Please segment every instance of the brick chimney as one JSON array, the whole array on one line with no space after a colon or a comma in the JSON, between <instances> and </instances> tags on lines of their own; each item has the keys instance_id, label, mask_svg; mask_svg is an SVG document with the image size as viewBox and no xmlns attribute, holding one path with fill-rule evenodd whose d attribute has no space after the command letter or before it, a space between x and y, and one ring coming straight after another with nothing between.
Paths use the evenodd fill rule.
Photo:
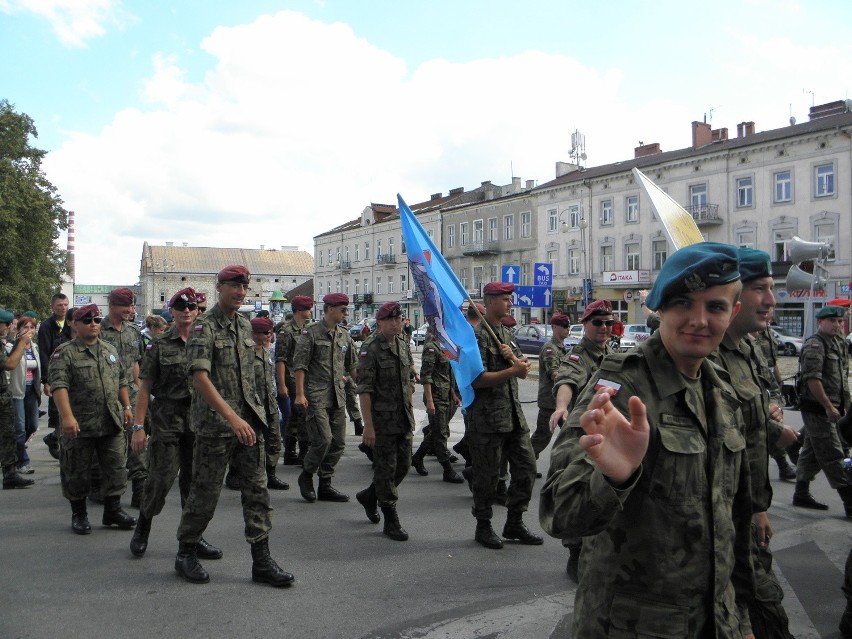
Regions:
<instances>
[{"instance_id":1,"label":"brick chimney","mask_svg":"<svg viewBox=\"0 0 852 639\"><path fill-rule=\"evenodd\" d=\"M711 127L709 124L703 122L693 121L692 124L692 148L699 148L712 143L713 139Z\"/></svg>"},{"instance_id":2,"label":"brick chimney","mask_svg":"<svg viewBox=\"0 0 852 639\"><path fill-rule=\"evenodd\" d=\"M662 153L662 151L659 143L651 143L649 144L644 144L634 148L634 158L638 158L656 154Z\"/></svg>"}]
</instances>

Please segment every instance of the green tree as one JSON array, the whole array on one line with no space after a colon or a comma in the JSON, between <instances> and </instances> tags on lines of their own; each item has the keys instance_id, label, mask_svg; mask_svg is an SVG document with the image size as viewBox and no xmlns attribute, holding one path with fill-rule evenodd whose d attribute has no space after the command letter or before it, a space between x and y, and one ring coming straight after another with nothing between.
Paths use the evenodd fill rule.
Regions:
<instances>
[{"instance_id":1,"label":"green tree","mask_svg":"<svg viewBox=\"0 0 852 639\"><path fill-rule=\"evenodd\" d=\"M24 113L15 113L14 106L4 99L0 101L0 233L3 241L0 250L0 306L21 311L34 310L43 317L49 314L50 298L59 288L62 274L66 271L67 251L61 250L56 242L60 232L67 228L67 213L55 188L47 179L41 169L41 163L47 152L31 147L30 139L38 136L32 119Z\"/></svg>"}]
</instances>

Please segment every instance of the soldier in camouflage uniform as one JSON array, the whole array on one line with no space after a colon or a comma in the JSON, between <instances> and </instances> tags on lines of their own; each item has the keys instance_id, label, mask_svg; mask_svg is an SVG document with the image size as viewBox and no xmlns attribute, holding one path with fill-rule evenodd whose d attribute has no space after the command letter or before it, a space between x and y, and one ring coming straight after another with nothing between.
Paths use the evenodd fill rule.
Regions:
<instances>
[{"instance_id":1,"label":"soldier in camouflage uniform","mask_svg":"<svg viewBox=\"0 0 852 639\"><path fill-rule=\"evenodd\" d=\"M215 511L228 463L233 459L238 470L246 540L251 544L253 581L265 583L278 587L292 585L294 576L280 568L270 555L268 539L271 528L271 510L265 475L265 457L262 432L266 415L254 373L255 356L249 321L237 312L245 299L251 276L244 266L235 265L222 268L217 277L218 302L210 311L198 317L192 327L187 345L187 369L192 378L193 391L190 418L196 433L196 440L191 487L178 530L179 550L175 560L175 570L186 580L193 583L207 583L210 576L197 559L197 546Z\"/></svg>"},{"instance_id":2,"label":"soldier in camouflage uniform","mask_svg":"<svg viewBox=\"0 0 852 639\"><path fill-rule=\"evenodd\" d=\"M529 504L536 475L535 455L530 442L530 433L519 401L517 380L526 378L530 365L514 342L510 331L500 321L508 315L512 305L513 284L490 282L483 289L486 311L485 320L474 329L484 370L473 383L475 397L467 412L466 435L470 451L473 472L472 485L474 500L472 512L477 521L475 540L487 548L502 549L503 543L491 527L492 507L500 474L501 460L506 459L512 478L507 491L507 520L502 532L504 538L517 540L526 545L540 545L544 539L531 533L522 521L522 516Z\"/></svg>"},{"instance_id":3,"label":"soldier in camouflage uniform","mask_svg":"<svg viewBox=\"0 0 852 639\"><path fill-rule=\"evenodd\" d=\"M18 334L11 351L7 354L5 339L10 326L14 319L13 314L4 309L0 309L0 461L2 465L4 489L23 488L33 485L33 480L23 477L17 470L17 456L15 418L12 399L9 389L9 378L8 371L15 370L26 350L30 345L34 333L31 328L27 328Z\"/></svg>"},{"instance_id":4,"label":"soldier in camouflage uniform","mask_svg":"<svg viewBox=\"0 0 852 639\"><path fill-rule=\"evenodd\" d=\"M740 310L732 320L720 345L709 359L728 372L731 384L740 400L745 431L747 459L749 467L752 507L752 563L754 570L754 591L748 599L751 624L756 639L790 639L789 622L782 603L783 591L772 569L773 558L769 546L772 530L767 511L771 503L772 493L768 472L769 451L782 433L788 442L796 439L796 432L782 426L777 419L781 416L765 387L768 368L750 333L766 327L775 303L770 255L766 252L748 248L739 248L738 253L740 274L743 288L740 300Z\"/></svg>"},{"instance_id":5,"label":"soldier in camouflage uniform","mask_svg":"<svg viewBox=\"0 0 852 639\"><path fill-rule=\"evenodd\" d=\"M275 355L279 398L279 402L290 402L290 413L284 435L284 465L300 465L310 445L304 410L292 404L296 396L296 387L293 360L297 341L304 329L312 323L311 319L313 300L306 296L295 296L291 301L293 318L285 322L278 331L275 347Z\"/></svg>"},{"instance_id":6,"label":"soldier in camouflage uniform","mask_svg":"<svg viewBox=\"0 0 852 639\"><path fill-rule=\"evenodd\" d=\"M539 354L539 378L537 404L539 409L537 417L536 429L531 438L531 443L537 460L542 451L546 449L550 442L553 430L550 425L550 419L556 407L554 384L560 367L560 362L568 353L564 343L570 328L570 318L563 314L554 314L550 321L553 333L552 339L543 346Z\"/></svg>"},{"instance_id":7,"label":"soldier in camouflage uniform","mask_svg":"<svg viewBox=\"0 0 852 639\"><path fill-rule=\"evenodd\" d=\"M397 488L408 472L411 460L412 436L415 426L412 401L414 387L413 362L407 341L402 335L402 312L399 303L389 302L382 305L376 313L377 330L361 344L357 366L358 392L364 419L363 440L374 450L373 481L368 488L356 494L370 521L377 524L380 519L376 508L380 505L384 518L384 534L394 540L405 541L409 535L400 525L396 509L398 497Z\"/></svg>"},{"instance_id":8,"label":"soldier in camouflage uniform","mask_svg":"<svg viewBox=\"0 0 852 639\"><path fill-rule=\"evenodd\" d=\"M131 408L136 406L139 376L139 367L144 351L140 330L132 321L135 312L133 292L127 288L118 288L111 291L108 297L109 311L101 326L100 339L112 345L117 351L128 377L128 390ZM147 476L147 457L144 453L140 455L133 454L130 450L132 432L126 431L128 453L127 458L128 479L132 485L131 506L139 508L145 480Z\"/></svg>"},{"instance_id":9,"label":"soldier in camouflage uniform","mask_svg":"<svg viewBox=\"0 0 852 639\"><path fill-rule=\"evenodd\" d=\"M428 475L424 462L425 455L430 452L434 454L444 470L442 480L451 483L463 483L464 479L451 467L451 455L447 447L449 435L449 423L461 402L458 394L451 364L429 327L424 343L420 373L420 379L424 389L423 399L428 415L428 426L422 442L412 459L412 465L420 476Z\"/></svg>"},{"instance_id":10,"label":"soldier in camouflage uniform","mask_svg":"<svg viewBox=\"0 0 852 639\"><path fill-rule=\"evenodd\" d=\"M823 470L832 488L837 490L843 501L846 516L852 518L852 489L843 470L844 453L836 423L850 408L848 357L845 348L835 337L842 331L845 310L838 306L825 306L817 312L818 332L805 340L800 357L800 369L805 391L800 401L800 405L805 431L804 442L797 463L797 479L792 505L812 509L827 510L828 506L815 500L809 492L809 484L819 471Z\"/></svg>"},{"instance_id":11,"label":"soldier in camouflage uniform","mask_svg":"<svg viewBox=\"0 0 852 639\"><path fill-rule=\"evenodd\" d=\"M752 638L746 599L753 589L750 559L751 500L739 401L721 369L705 359L720 343L736 307L740 288L736 248L702 241L674 252L664 264L646 301L649 308L659 312L661 327L636 349L606 357L585 388L553 447L549 476L541 492L540 515L543 528L554 537L584 536L579 585L575 597L573 636L589 639L619 636L631 637Z\"/></svg>"},{"instance_id":12,"label":"soldier in camouflage uniform","mask_svg":"<svg viewBox=\"0 0 852 639\"><path fill-rule=\"evenodd\" d=\"M124 430L131 425L133 416L129 401L127 374L114 346L99 339L101 319L97 305L91 304L77 309L73 315L77 338L59 346L51 357L48 380L59 414L62 428L60 461L63 495L69 500L72 510L72 531L77 534L91 534L86 509L86 497L89 492L92 459L96 454L100 465L104 506L102 524L130 530L137 521L120 508L120 497L126 487L127 477L125 468L127 452Z\"/></svg>"},{"instance_id":13,"label":"soldier in camouflage uniform","mask_svg":"<svg viewBox=\"0 0 852 639\"><path fill-rule=\"evenodd\" d=\"M298 479L301 496L309 503L319 500L346 503L350 498L330 485L335 468L345 449L346 419L345 408L345 376L354 376L356 363L353 343L347 331L340 326L348 312L349 297L340 293L332 293L324 296L324 316L322 320L304 329L297 343L294 358L296 389L295 407L307 411L307 424L310 435L310 447L303 463L303 470ZM312 477L316 472L319 476L319 487L315 493Z\"/></svg>"},{"instance_id":14,"label":"soldier in camouflage uniform","mask_svg":"<svg viewBox=\"0 0 852 639\"><path fill-rule=\"evenodd\" d=\"M186 344L193 323L198 314L195 292L192 288L185 288L175 293L169 301L169 307L176 323L155 339L143 358L140 370L141 383L137 399L131 444L134 454L141 455L147 448L149 455L148 475L144 487L136 529L130 543L131 552L139 558L146 552L153 518L163 510L166 497L177 476L182 509L185 505L190 490L195 439L195 430L190 420L191 384L186 371ZM205 559L220 559L223 552L202 538L198 544L198 556ZM150 411L150 443L144 426Z\"/></svg>"},{"instance_id":15,"label":"soldier in camouflage uniform","mask_svg":"<svg viewBox=\"0 0 852 639\"><path fill-rule=\"evenodd\" d=\"M282 441L276 389L274 375L275 364L274 355L269 351L274 325L268 317L257 317L251 321L252 331L252 338L255 343L255 368L256 386L259 390L262 402L266 410L266 418L263 433L266 457L267 488L277 490L289 490L289 484L277 477L276 470L281 453Z\"/></svg>"},{"instance_id":16,"label":"soldier in camouflage uniform","mask_svg":"<svg viewBox=\"0 0 852 639\"><path fill-rule=\"evenodd\" d=\"M582 339L560 363L553 389L555 409L550 417L549 427L553 432L566 421L580 394L592 376L596 373L605 357L613 352L610 345L611 331L614 321L610 300L599 300L589 304L580 319L584 329ZM562 539L563 546L569 549L569 558L566 565L567 575L574 583L578 583L579 558L582 550L582 537L567 537Z\"/></svg>"}]
</instances>

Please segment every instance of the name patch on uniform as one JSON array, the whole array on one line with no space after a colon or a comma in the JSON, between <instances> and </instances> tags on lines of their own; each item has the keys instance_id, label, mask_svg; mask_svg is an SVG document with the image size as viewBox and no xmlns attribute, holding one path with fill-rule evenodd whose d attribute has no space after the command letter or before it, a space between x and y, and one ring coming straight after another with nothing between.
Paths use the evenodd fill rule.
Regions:
<instances>
[{"instance_id":1,"label":"name patch on uniform","mask_svg":"<svg viewBox=\"0 0 852 639\"><path fill-rule=\"evenodd\" d=\"M601 378L597 382L595 386L595 390L598 391L609 389L612 389L612 395L616 395L620 389L621 385L615 382Z\"/></svg>"}]
</instances>

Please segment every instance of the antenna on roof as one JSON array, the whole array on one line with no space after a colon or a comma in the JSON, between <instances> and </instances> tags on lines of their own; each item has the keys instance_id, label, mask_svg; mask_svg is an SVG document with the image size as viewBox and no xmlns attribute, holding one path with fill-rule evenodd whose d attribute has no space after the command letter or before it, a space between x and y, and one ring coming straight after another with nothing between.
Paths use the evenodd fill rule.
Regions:
<instances>
[{"instance_id":1,"label":"antenna on roof","mask_svg":"<svg viewBox=\"0 0 852 639\"><path fill-rule=\"evenodd\" d=\"M575 129L575 130L571 135L571 149L569 153L572 163L580 167L587 158L585 151L585 136Z\"/></svg>"}]
</instances>

